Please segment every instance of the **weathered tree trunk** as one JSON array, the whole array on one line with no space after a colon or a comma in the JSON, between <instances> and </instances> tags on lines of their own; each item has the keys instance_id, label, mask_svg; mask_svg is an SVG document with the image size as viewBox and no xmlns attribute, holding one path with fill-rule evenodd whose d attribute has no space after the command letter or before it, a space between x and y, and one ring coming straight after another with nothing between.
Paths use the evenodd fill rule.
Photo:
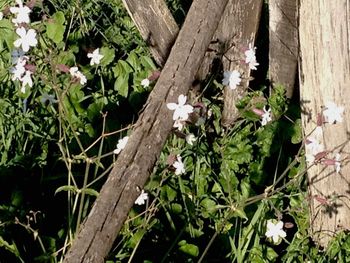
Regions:
<instances>
[{"instance_id":1,"label":"weathered tree trunk","mask_svg":"<svg viewBox=\"0 0 350 263\"><path fill-rule=\"evenodd\" d=\"M171 48L178 34L179 29L167 6L163 0L123 0L123 2L135 24L138 28L141 35L147 43L154 58L158 65L163 66L165 63Z\"/></svg>"},{"instance_id":2,"label":"weathered tree trunk","mask_svg":"<svg viewBox=\"0 0 350 263\"><path fill-rule=\"evenodd\" d=\"M329 152L326 158L333 158L336 152L341 153L341 163L342 167L340 173L336 173L334 166L327 166L321 162L314 165L308 172L311 212L311 221L312 235L316 242L326 247L330 239L338 230L350 229L350 167L344 159L349 159L350 106L349 104L350 92L350 5L349 0L319 1L301 0L300 5L300 37L301 59L300 79L301 89L301 104L303 112L302 118L305 135L317 137L317 132L312 132L316 125L317 115L322 113L324 105L329 101L345 108L344 121L340 123L332 124L327 123L322 126L323 134L318 133L319 138Z\"/></svg>"},{"instance_id":3,"label":"weathered tree trunk","mask_svg":"<svg viewBox=\"0 0 350 263\"><path fill-rule=\"evenodd\" d=\"M64 261L66 263L79 262L84 263L95 262L103 262L110 249L130 210L139 194L139 187L143 187L147 180L160 153L173 124L172 116L173 112L167 109L166 103L175 102L180 94L187 94L196 73L228 0L195 0L193 3L159 79L148 100L144 111L137 122L126 147L119 156L116 163L92 208L89 215L83 224L75 240Z\"/></svg>"},{"instance_id":4,"label":"weathered tree trunk","mask_svg":"<svg viewBox=\"0 0 350 263\"><path fill-rule=\"evenodd\" d=\"M224 92L224 107L221 122L223 126L231 126L239 116L238 110L235 105L237 101L246 91L249 84L250 69L244 62L244 51L247 50L250 43L254 45L255 38L258 28L261 14L262 0L230 0L224 13L214 38L219 39L224 45L224 51L225 53L222 59L224 70L239 70L242 75L242 81L240 86L236 90L232 90L228 87L225 87Z\"/></svg>"},{"instance_id":5,"label":"weathered tree trunk","mask_svg":"<svg viewBox=\"0 0 350 263\"><path fill-rule=\"evenodd\" d=\"M298 0L275 0L273 1L269 1L269 73L269 77L273 84L280 84L284 86L286 90L286 94L288 98L292 98L296 78L298 54L298 27L297 20Z\"/></svg>"}]
</instances>

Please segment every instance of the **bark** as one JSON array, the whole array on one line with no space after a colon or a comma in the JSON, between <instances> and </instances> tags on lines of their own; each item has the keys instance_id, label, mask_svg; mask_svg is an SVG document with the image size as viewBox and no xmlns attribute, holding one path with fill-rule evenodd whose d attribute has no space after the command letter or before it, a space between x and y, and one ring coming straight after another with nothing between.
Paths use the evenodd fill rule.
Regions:
<instances>
[{"instance_id":1,"label":"bark","mask_svg":"<svg viewBox=\"0 0 350 263\"><path fill-rule=\"evenodd\" d=\"M158 65L164 66L166 59L168 56L171 48L178 34L179 29L167 6L163 0L123 0L124 5L127 9L129 14L137 27L141 35L147 43L154 58Z\"/></svg>"},{"instance_id":2,"label":"bark","mask_svg":"<svg viewBox=\"0 0 350 263\"><path fill-rule=\"evenodd\" d=\"M224 127L231 126L239 116L238 110L235 105L239 97L245 93L249 84L250 69L244 62L244 51L248 49L249 43L254 44L255 37L257 32L261 14L262 0L230 0L226 8L214 37L213 40L218 39L222 46L218 55L222 55L223 70L225 71L237 69L241 72L243 78L240 86L236 90L232 90L227 87L224 90L224 105L221 122ZM207 61L203 63L207 68L211 63L213 54L209 54L206 58ZM200 74L205 75L205 71ZM203 66L201 70L203 71Z\"/></svg>"},{"instance_id":3,"label":"bark","mask_svg":"<svg viewBox=\"0 0 350 263\"><path fill-rule=\"evenodd\" d=\"M341 172L336 174L334 165L327 166L321 161L308 170L309 189L310 195L311 225L312 235L315 241L322 246L326 246L331 238L339 231L345 229L350 229L350 168L348 163L349 155L350 106L348 102L350 95L350 16L350 5L348 0L326 1L313 1L301 0L300 5L300 31L301 65L300 72L302 119L305 135L316 137L324 144L326 150L330 151L326 158L333 158L336 152L341 153ZM317 114L321 114L327 101L332 101L345 108L343 122L332 124L326 123L322 126L323 135L313 131L316 126Z\"/></svg>"},{"instance_id":4,"label":"bark","mask_svg":"<svg viewBox=\"0 0 350 263\"><path fill-rule=\"evenodd\" d=\"M84 263L95 262L103 262L136 199L147 180L160 153L173 124L172 116L173 112L167 109L166 103L175 102L180 94L187 94L196 73L228 0L195 0L193 3L159 79L148 99L144 111L139 118L126 146L119 156L116 163L93 206L88 216L83 224L64 261L66 263L79 262Z\"/></svg>"},{"instance_id":5,"label":"bark","mask_svg":"<svg viewBox=\"0 0 350 263\"><path fill-rule=\"evenodd\" d=\"M269 2L269 73L269 77L273 84L280 84L284 86L286 90L286 94L287 98L292 98L297 71L298 49L298 36L297 15L298 1L294 0L276 0Z\"/></svg>"}]
</instances>

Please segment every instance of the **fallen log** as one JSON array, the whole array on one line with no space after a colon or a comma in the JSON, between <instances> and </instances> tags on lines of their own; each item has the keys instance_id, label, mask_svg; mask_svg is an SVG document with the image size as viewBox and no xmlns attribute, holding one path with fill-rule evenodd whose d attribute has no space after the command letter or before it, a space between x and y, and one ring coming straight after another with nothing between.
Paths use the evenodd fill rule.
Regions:
<instances>
[{"instance_id":1,"label":"fallen log","mask_svg":"<svg viewBox=\"0 0 350 263\"><path fill-rule=\"evenodd\" d=\"M178 34L179 29L164 0L123 0L124 5L139 31L141 35L148 45L153 56L153 57L159 66L164 66L172 46Z\"/></svg>"},{"instance_id":2,"label":"fallen log","mask_svg":"<svg viewBox=\"0 0 350 263\"><path fill-rule=\"evenodd\" d=\"M96 263L103 262L111 248L130 210L149 176L173 125L172 112L165 105L170 102L176 102L179 94L186 94L191 86L197 71L226 5L228 0L195 0L192 4L186 19L158 81L146 103L144 111L139 118L125 148L119 156L109 176L93 206L88 216L82 225L73 243L64 260L65 263L87 263L92 262Z\"/></svg>"}]
</instances>

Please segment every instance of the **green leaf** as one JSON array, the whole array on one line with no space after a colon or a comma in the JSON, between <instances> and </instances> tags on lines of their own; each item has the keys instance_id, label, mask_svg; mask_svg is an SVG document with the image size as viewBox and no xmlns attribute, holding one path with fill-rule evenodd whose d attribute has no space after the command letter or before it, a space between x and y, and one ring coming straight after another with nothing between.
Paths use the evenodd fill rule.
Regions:
<instances>
[{"instance_id":1,"label":"green leaf","mask_svg":"<svg viewBox=\"0 0 350 263\"><path fill-rule=\"evenodd\" d=\"M291 135L291 141L293 144L297 144L301 143L303 139L302 132L302 128L301 119L297 119L292 127L290 131Z\"/></svg>"},{"instance_id":2,"label":"green leaf","mask_svg":"<svg viewBox=\"0 0 350 263\"><path fill-rule=\"evenodd\" d=\"M2 42L4 41L8 47L9 48L13 46L13 43L17 35L16 36L15 30L12 23L10 21L6 19L2 19L1 21L0 19L0 42Z\"/></svg>"},{"instance_id":3,"label":"green leaf","mask_svg":"<svg viewBox=\"0 0 350 263\"><path fill-rule=\"evenodd\" d=\"M47 35L54 43L58 44L63 40L63 36L65 31L65 27L64 24L65 20L64 13L58 10L46 24L46 31Z\"/></svg>"},{"instance_id":4,"label":"green leaf","mask_svg":"<svg viewBox=\"0 0 350 263\"><path fill-rule=\"evenodd\" d=\"M0 236L0 247L6 248L5 249L13 254L19 259L20 259L21 262L25 262L20 258L20 254L17 248L15 243L11 244L11 245L5 240Z\"/></svg>"},{"instance_id":5,"label":"green leaf","mask_svg":"<svg viewBox=\"0 0 350 263\"><path fill-rule=\"evenodd\" d=\"M246 215L246 213L245 213L243 208L236 208L233 213L234 218L235 217L239 217L246 220L247 221L248 219Z\"/></svg>"},{"instance_id":6,"label":"green leaf","mask_svg":"<svg viewBox=\"0 0 350 263\"><path fill-rule=\"evenodd\" d=\"M56 189L55 194L55 195L60 192L63 191L68 191L77 192L77 188L75 186L69 185L64 185L66 186L62 186Z\"/></svg>"},{"instance_id":7,"label":"green leaf","mask_svg":"<svg viewBox=\"0 0 350 263\"><path fill-rule=\"evenodd\" d=\"M104 56L103 57L101 60L101 64L102 66L106 66L112 62L113 62L115 56L115 52L114 49L111 49L107 47L102 47L100 50L100 54Z\"/></svg>"},{"instance_id":8,"label":"green leaf","mask_svg":"<svg viewBox=\"0 0 350 263\"><path fill-rule=\"evenodd\" d=\"M199 255L199 249L196 245L192 244L188 244L185 240L183 240L179 242L179 250L191 256L196 257Z\"/></svg>"},{"instance_id":9,"label":"green leaf","mask_svg":"<svg viewBox=\"0 0 350 263\"><path fill-rule=\"evenodd\" d=\"M146 56L141 56L140 60L142 65L143 65L146 70L150 69L151 70L156 70L156 67L153 61L150 57Z\"/></svg>"},{"instance_id":10,"label":"green leaf","mask_svg":"<svg viewBox=\"0 0 350 263\"><path fill-rule=\"evenodd\" d=\"M85 188L87 189L83 189L82 192L84 192L86 194L97 197L99 194L96 190L89 188Z\"/></svg>"},{"instance_id":11,"label":"green leaf","mask_svg":"<svg viewBox=\"0 0 350 263\"><path fill-rule=\"evenodd\" d=\"M123 74L125 75L121 75L118 77L117 78L114 85L114 89L118 91L119 95L126 98L128 96L128 92L129 86L128 87L129 74Z\"/></svg>"},{"instance_id":12,"label":"green leaf","mask_svg":"<svg viewBox=\"0 0 350 263\"><path fill-rule=\"evenodd\" d=\"M146 232L146 230L141 228L142 229L140 229L132 236L130 240L130 244L131 248L135 248L137 245L139 243Z\"/></svg>"}]
</instances>

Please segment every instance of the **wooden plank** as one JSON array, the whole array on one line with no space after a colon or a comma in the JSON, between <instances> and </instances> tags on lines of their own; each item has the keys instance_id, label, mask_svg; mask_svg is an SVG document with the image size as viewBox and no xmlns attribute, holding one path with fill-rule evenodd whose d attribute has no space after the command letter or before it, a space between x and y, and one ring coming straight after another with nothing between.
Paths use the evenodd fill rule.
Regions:
<instances>
[{"instance_id":1,"label":"wooden plank","mask_svg":"<svg viewBox=\"0 0 350 263\"><path fill-rule=\"evenodd\" d=\"M300 49L301 53L300 86L303 128L307 138L313 137L325 146L325 150L330 151L325 158L333 159L336 152L340 153L341 171L336 173L334 165L326 165L326 160L322 159L308 170L311 216L311 227L314 240L322 246L326 246L331 238L339 231L345 229L350 229L350 174L349 157L350 147L349 143L350 117L350 106L349 102L350 94L350 19L350 5L348 0L326 1L317 1L301 0L300 5ZM325 123L321 126L324 133L314 132L319 114L325 115L325 106L327 102L333 102L344 108L343 122L339 122L335 124ZM306 153L311 154L310 147L306 147Z\"/></svg>"},{"instance_id":2,"label":"wooden plank","mask_svg":"<svg viewBox=\"0 0 350 263\"><path fill-rule=\"evenodd\" d=\"M228 0L195 0L192 4L186 19L158 81L148 99L144 111L139 118L125 148L120 154L115 165L102 189L89 214L82 226L75 240L64 261L65 263L90 262L98 263L103 262L111 247L129 212L140 192L139 188L143 188L158 158L169 133L173 127L172 112L165 105L170 102L176 102L179 94L187 94L206 51Z\"/></svg>"},{"instance_id":3,"label":"wooden plank","mask_svg":"<svg viewBox=\"0 0 350 263\"><path fill-rule=\"evenodd\" d=\"M148 44L153 57L158 65L164 66L166 59L168 56L171 48L178 34L179 29L164 0L123 0L123 3L138 29L141 35Z\"/></svg>"},{"instance_id":4,"label":"wooden plank","mask_svg":"<svg viewBox=\"0 0 350 263\"><path fill-rule=\"evenodd\" d=\"M225 52L224 56L222 56L223 71L233 70L237 69L241 72L245 79L242 79L241 85L235 90L231 90L226 86L224 90L224 107L221 121L223 126L227 127L232 125L235 120L240 116L235 105L237 101L246 91L249 84L249 80L250 70L248 66L241 61L244 60L244 52L248 47L250 43L254 43L255 38L259 24L262 4L262 0L229 0L219 25L213 37L213 43L218 41L221 46L218 53ZM198 74L198 79L203 80L209 71L213 60L217 54L213 52L208 52Z\"/></svg>"},{"instance_id":5,"label":"wooden plank","mask_svg":"<svg viewBox=\"0 0 350 263\"><path fill-rule=\"evenodd\" d=\"M286 90L286 94L287 98L291 98L293 94L297 70L298 52L298 30L297 15L298 1L294 0L275 0L273 1L269 1L269 77L273 85L280 84L284 86Z\"/></svg>"}]
</instances>

